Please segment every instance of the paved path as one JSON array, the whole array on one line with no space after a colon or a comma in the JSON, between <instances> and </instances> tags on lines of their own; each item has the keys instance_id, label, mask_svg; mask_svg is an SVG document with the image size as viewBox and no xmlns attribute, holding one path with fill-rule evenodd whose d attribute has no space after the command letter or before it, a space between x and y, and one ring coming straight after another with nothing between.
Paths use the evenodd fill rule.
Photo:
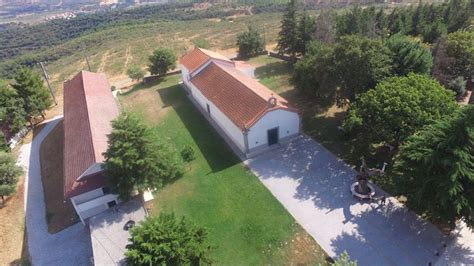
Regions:
<instances>
[{"instance_id":1,"label":"paved path","mask_svg":"<svg viewBox=\"0 0 474 266\"><path fill-rule=\"evenodd\" d=\"M43 189L40 172L39 149L43 140L60 120L60 116L47 123L47 124L34 139L31 144L26 144L21 147L18 162L24 167L26 176L25 183L25 202L26 222L29 254L34 265L46 265L50 266L59 265L90 265L90 259L92 252L90 236L87 228L79 223L53 235L49 234L47 230Z\"/></svg>"},{"instance_id":2,"label":"paved path","mask_svg":"<svg viewBox=\"0 0 474 266\"><path fill-rule=\"evenodd\" d=\"M350 186L354 181L356 172L319 144L307 137L301 137L279 150L270 152L245 162L261 181L329 255L334 257L346 250L361 265L426 265L430 262L435 263L440 257L434 254L439 251L441 255L443 251L443 242L450 241L436 228L431 224L421 219L404 207L393 198L388 196L388 206L378 206L378 204L361 203L352 197L350 193ZM384 192L377 188L378 195Z\"/></svg>"}]
</instances>

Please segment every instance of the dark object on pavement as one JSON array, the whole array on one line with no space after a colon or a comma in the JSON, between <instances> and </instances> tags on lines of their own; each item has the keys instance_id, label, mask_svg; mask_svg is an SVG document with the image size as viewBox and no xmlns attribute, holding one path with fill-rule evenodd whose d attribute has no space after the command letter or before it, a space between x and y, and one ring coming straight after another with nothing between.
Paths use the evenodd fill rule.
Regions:
<instances>
[{"instance_id":1,"label":"dark object on pavement","mask_svg":"<svg viewBox=\"0 0 474 266\"><path fill-rule=\"evenodd\" d=\"M131 220L130 220L126 222L123 228L126 232L127 231L135 225L135 221Z\"/></svg>"}]
</instances>

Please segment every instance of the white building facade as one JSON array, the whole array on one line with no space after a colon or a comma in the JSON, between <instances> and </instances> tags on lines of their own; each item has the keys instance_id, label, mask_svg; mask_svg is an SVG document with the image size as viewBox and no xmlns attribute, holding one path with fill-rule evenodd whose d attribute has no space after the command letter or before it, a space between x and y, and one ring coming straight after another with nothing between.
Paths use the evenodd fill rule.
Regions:
<instances>
[{"instance_id":1,"label":"white building facade","mask_svg":"<svg viewBox=\"0 0 474 266\"><path fill-rule=\"evenodd\" d=\"M274 93L254 79L237 70L232 61L214 57L216 53L197 48L181 59L182 80L184 85L193 101L202 112L225 134L224 138L230 140L235 147L246 157L251 157L267 150L276 145L283 144L300 134L301 120L297 110L289 106L287 101ZM206 53L208 57L203 57L200 64L195 62L200 53ZM188 62L196 63L194 65Z\"/></svg>"}]
</instances>

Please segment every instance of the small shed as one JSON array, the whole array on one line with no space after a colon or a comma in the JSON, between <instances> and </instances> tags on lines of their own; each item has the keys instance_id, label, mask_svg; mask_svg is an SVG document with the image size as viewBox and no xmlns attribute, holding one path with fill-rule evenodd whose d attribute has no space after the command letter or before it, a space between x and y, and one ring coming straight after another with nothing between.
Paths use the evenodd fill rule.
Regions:
<instances>
[{"instance_id":1,"label":"small shed","mask_svg":"<svg viewBox=\"0 0 474 266\"><path fill-rule=\"evenodd\" d=\"M230 142L247 158L268 150L272 147L285 143L299 135L301 122L299 112L284 99L260 83L255 79L245 74L238 69L233 61L215 52L199 48L195 49L182 57L180 61L183 83L195 104L222 133L223 137Z\"/></svg>"}]
</instances>

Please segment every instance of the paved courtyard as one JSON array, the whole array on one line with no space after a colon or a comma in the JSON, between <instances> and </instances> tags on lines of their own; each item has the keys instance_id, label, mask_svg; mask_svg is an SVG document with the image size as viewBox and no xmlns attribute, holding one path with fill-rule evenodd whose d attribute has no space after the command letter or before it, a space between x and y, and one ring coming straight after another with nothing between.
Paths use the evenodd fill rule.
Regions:
<instances>
[{"instance_id":1,"label":"paved courtyard","mask_svg":"<svg viewBox=\"0 0 474 266\"><path fill-rule=\"evenodd\" d=\"M130 234L128 230L124 230L124 226L129 220L133 220L137 224L145 218L145 211L138 198L124 203L120 204L100 214L89 219L94 260L95 265L125 265L125 256L126 246L129 242Z\"/></svg>"},{"instance_id":2,"label":"paved courtyard","mask_svg":"<svg viewBox=\"0 0 474 266\"><path fill-rule=\"evenodd\" d=\"M375 203L362 203L352 197L350 193L350 186L354 181L356 172L318 143L307 137L301 137L279 150L266 153L256 158L250 159L245 162L261 181L303 227L312 236L332 258L346 250L361 265L426 265L437 262L440 257L436 255L437 251L442 257L445 249L442 244L447 243L452 252L460 252L462 258L467 258L473 252L466 247L456 245L431 224L419 218L392 197L388 197L386 206L380 206ZM381 196L384 192L377 188L377 194Z\"/></svg>"},{"instance_id":3,"label":"paved courtyard","mask_svg":"<svg viewBox=\"0 0 474 266\"><path fill-rule=\"evenodd\" d=\"M90 237L88 228L78 223L53 235L48 233L46 219L45 207L40 165L39 154L40 145L44 139L62 118L58 117L46 123L46 125L34 139L32 143L26 144L21 147L18 162L25 170L25 201L26 223L28 247L33 265L91 265L92 250Z\"/></svg>"}]
</instances>

